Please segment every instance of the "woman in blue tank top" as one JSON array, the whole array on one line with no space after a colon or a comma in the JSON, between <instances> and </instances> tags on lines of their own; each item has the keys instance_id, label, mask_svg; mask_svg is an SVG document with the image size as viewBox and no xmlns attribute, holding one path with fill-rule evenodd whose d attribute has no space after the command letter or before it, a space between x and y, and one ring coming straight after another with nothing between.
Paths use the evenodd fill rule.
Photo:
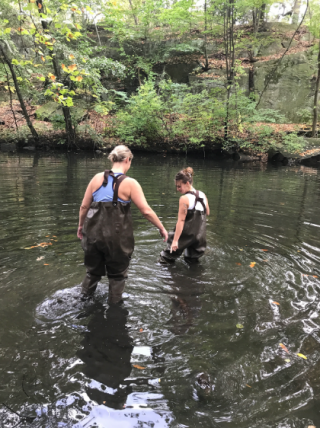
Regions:
<instances>
[{"instance_id":1,"label":"woman in blue tank top","mask_svg":"<svg viewBox=\"0 0 320 428\"><path fill-rule=\"evenodd\" d=\"M157 216L147 203L141 187L137 181L125 175L130 168L133 155L127 147L122 145L114 148L108 157L113 164L111 170L96 174L90 182L85 193L79 212L79 223L77 235L80 239L85 254L84 261L87 272L82 284L82 300L93 296L101 276L107 275L109 279L109 303L117 303L121 300L130 261L134 248L133 228L130 207L132 201L138 208L145 218L158 228L166 242L168 235L166 230Z\"/></svg>"}]
</instances>

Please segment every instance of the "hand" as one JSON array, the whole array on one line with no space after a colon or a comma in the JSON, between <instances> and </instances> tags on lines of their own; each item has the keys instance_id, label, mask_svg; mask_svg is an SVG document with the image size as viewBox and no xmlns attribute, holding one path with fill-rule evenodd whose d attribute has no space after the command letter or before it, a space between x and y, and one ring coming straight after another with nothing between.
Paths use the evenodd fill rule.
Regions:
<instances>
[{"instance_id":1,"label":"hand","mask_svg":"<svg viewBox=\"0 0 320 428\"><path fill-rule=\"evenodd\" d=\"M164 228L160 229L159 228L160 235L164 238L164 242L166 242L168 238L168 233L166 229Z\"/></svg>"},{"instance_id":2,"label":"hand","mask_svg":"<svg viewBox=\"0 0 320 428\"><path fill-rule=\"evenodd\" d=\"M172 244L170 248L170 253L172 253L172 252L177 250L178 248L178 240L173 240Z\"/></svg>"},{"instance_id":3,"label":"hand","mask_svg":"<svg viewBox=\"0 0 320 428\"><path fill-rule=\"evenodd\" d=\"M79 226L77 232L77 237L80 239L84 238L83 237L82 230L83 226Z\"/></svg>"}]
</instances>

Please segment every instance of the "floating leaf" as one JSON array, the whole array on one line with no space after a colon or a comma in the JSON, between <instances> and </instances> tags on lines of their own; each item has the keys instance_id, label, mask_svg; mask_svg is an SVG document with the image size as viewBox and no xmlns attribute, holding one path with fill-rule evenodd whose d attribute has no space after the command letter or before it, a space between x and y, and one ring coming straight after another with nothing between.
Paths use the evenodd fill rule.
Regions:
<instances>
[{"instance_id":1,"label":"floating leaf","mask_svg":"<svg viewBox=\"0 0 320 428\"><path fill-rule=\"evenodd\" d=\"M243 251L243 249L240 249L240 251Z\"/></svg>"},{"instance_id":2,"label":"floating leaf","mask_svg":"<svg viewBox=\"0 0 320 428\"><path fill-rule=\"evenodd\" d=\"M252 268L256 265L256 262L251 262L250 265L251 269Z\"/></svg>"},{"instance_id":3,"label":"floating leaf","mask_svg":"<svg viewBox=\"0 0 320 428\"><path fill-rule=\"evenodd\" d=\"M241 266L241 263L236 263L236 265Z\"/></svg>"},{"instance_id":4,"label":"floating leaf","mask_svg":"<svg viewBox=\"0 0 320 428\"><path fill-rule=\"evenodd\" d=\"M267 249L261 249L261 251L267 252L269 250Z\"/></svg>"},{"instance_id":5,"label":"floating leaf","mask_svg":"<svg viewBox=\"0 0 320 428\"><path fill-rule=\"evenodd\" d=\"M141 370L142 370L146 368L135 364L133 364L133 368L134 367Z\"/></svg>"},{"instance_id":6,"label":"floating leaf","mask_svg":"<svg viewBox=\"0 0 320 428\"><path fill-rule=\"evenodd\" d=\"M41 256L39 257L35 260L39 261L45 258L43 257L45 256Z\"/></svg>"},{"instance_id":7,"label":"floating leaf","mask_svg":"<svg viewBox=\"0 0 320 428\"><path fill-rule=\"evenodd\" d=\"M307 358L304 354L300 353L297 353L297 357L298 356L306 360L307 360Z\"/></svg>"},{"instance_id":8,"label":"floating leaf","mask_svg":"<svg viewBox=\"0 0 320 428\"><path fill-rule=\"evenodd\" d=\"M275 301L271 302L276 305L280 306L280 303L279 303Z\"/></svg>"},{"instance_id":9,"label":"floating leaf","mask_svg":"<svg viewBox=\"0 0 320 428\"><path fill-rule=\"evenodd\" d=\"M270 260L267 259L265 260L262 261L264 262L268 262Z\"/></svg>"},{"instance_id":10,"label":"floating leaf","mask_svg":"<svg viewBox=\"0 0 320 428\"><path fill-rule=\"evenodd\" d=\"M142 332L143 332L143 329L141 327L139 331Z\"/></svg>"},{"instance_id":11,"label":"floating leaf","mask_svg":"<svg viewBox=\"0 0 320 428\"><path fill-rule=\"evenodd\" d=\"M280 343L279 345L283 350L289 354L290 354L290 353L287 348L284 344Z\"/></svg>"},{"instance_id":12,"label":"floating leaf","mask_svg":"<svg viewBox=\"0 0 320 428\"><path fill-rule=\"evenodd\" d=\"M50 264L44 264L44 266L48 266Z\"/></svg>"},{"instance_id":13,"label":"floating leaf","mask_svg":"<svg viewBox=\"0 0 320 428\"><path fill-rule=\"evenodd\" d=\"M241 324L239 323L235 326L240 329L244 328L245 327Z\"/></svg>"},{"instance_id":14,"label":"floating leaf","mask_svg":"<svg viewBox=\"0 0 320 428\"><path fill-rule=\"evenodd\" d=\"M246 384L247 387L252 388L250 385Z\"/></svg>"},{"instance_id":15,"label":"floating leaf","mask_svg":"<svg viewBox=\"0 0 320 428\"><path fill-rule=\"evenodd\" d=\"M290 362L292 360L288 359L283 360L286 362Z\"/></svg>"},{"instance_id":16,"label":"floating leaf","mask_svg":"<svg viewBox=\"0 0 320 428\"><path fill-rule=\"evenodd\" d=\"M313 276L314 278L318 278L318 276L314 275Z\"/></svg>"}]
</instances>

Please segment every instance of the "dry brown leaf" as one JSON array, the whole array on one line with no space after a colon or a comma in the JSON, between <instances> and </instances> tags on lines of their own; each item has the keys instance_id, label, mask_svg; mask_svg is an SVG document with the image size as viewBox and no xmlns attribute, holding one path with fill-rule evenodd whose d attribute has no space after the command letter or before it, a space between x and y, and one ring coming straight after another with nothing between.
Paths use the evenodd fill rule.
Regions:
<instances>
[{"instance_id":1,"label":"dry brown leaf","mask_svg":"<svg viewBox=\"0 0 320 428\"><path fill-rule=\"evenodd\" d=\"M280 343L279 345L283 350L289 354L290 354L290 353L287 348L284 344Z\"/></svg>"}]
</instances>

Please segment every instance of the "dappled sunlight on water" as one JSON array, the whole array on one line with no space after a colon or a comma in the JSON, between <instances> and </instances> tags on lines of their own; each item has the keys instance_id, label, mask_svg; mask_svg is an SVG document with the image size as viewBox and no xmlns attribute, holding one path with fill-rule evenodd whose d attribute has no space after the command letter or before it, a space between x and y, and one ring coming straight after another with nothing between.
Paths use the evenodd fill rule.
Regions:
<instances>
[{"instance_id":1,"label":"dappled sunlight on water","mask_svg":"<svg viewBox=\"0 0 320 428\"><path fill-rule=\"evenodd\" d=\"M239 164L234 162L216 163L207 159L135 155L130 174L140 182L149 202L169 229L175 225L178 205L173 179L177 171L188 164L196 170L195 186L207 194L211 210L207 226L208 249L200 263L191 267L179 259L174 266L164 267L156 261L164 245L154 227L145 221L137 210L133 209L136 247L133 257L123 303L118 306L107 306L107 279L103 277L93 301L79 301L79 285L85 272L81 247L76 235L78 210L87 184L93 175L109 166L105 157L94 158L77 155L10 155L0 154L0 286L1 388L0 425L10 428L19 423L33 427L162 427L254 427L302 428L312 425L320 426L319 404L320 396L320 244L320 187L318 171L314 169Z\"/></svg>"}]
</instances>

